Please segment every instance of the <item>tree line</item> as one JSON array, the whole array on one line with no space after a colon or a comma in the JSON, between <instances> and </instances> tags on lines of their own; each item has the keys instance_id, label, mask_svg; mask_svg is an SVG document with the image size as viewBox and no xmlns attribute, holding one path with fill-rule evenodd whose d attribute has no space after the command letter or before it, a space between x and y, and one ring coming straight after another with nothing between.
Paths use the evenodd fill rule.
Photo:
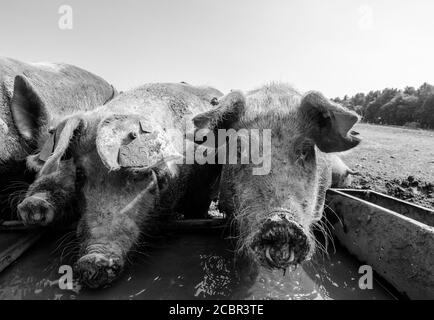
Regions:
<instances>
[{"instance_id":1,"label":"tree line","mask_svg":"<svg viewBox=\"0 0 434 320\"><path fill-rule=\"evenodd\" d=\"M416 127L427 128L434 129L434 86L424 82L418 89L411 87L407 87L402 90L391 88L387 88L383 90L371 91L366 94L362 93L358 93L351 97L346 95L342 98L336 97L333 101L340 103L348 108L357 112L362 117L362 121L372 123Z\"/></svg>"}]
</instances>

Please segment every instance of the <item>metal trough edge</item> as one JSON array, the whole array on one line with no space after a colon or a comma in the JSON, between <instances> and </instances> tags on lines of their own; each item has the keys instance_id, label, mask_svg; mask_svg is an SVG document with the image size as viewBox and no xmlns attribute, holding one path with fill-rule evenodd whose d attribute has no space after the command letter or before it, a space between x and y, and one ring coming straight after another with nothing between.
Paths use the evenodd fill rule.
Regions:
<instances>
[{"instance_id":1,"label":"metal trough edge","mask_svg":"<svg viewBox=\"0 0 434 320\"><path fill-rule=\"evenodd\" d=\"M400 292L412 299L434 299L434 228L416 220L348 194L341 190L329 189L327 193L327 206L337 214L341 221L333 222L334 234L341 244L360 260L371 266L380 275Z\"/></svg>"},{"instance_id":2,"label":"metal trough edge","mask_svg":"<svg viewBox=\"0 0 434 320\"><path fill-rule=\"evenodd\" d=\"M0 272L10 265L16 260L28 249L40 239L41 235L40 233L30 233L25 235L21 238L14 244L6 250L0 253Z\"/></svg>"},{"instance_id":3,"label":"metal trough edge","mask_svg":"<svg viewBox=\"0 0 434 320\"><path fill-rule=\"evenodd\" d=\"M371 203L375 203L380 206L408 217L428 225L434 228L434 210L429 209L413 203L386 195L372 190L350 189L331 189L333 190L340 191L346 194L353 196L357 198L362 197L361 199Z\"/></svg>"}]
</instances>

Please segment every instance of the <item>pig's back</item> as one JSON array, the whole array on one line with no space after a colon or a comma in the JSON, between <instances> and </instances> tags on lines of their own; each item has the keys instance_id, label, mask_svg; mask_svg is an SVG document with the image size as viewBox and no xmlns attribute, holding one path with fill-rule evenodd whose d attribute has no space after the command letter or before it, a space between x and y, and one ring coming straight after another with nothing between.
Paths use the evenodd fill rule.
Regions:
<instances>
[{"instance_id":1,"label":"pig's back","mask_svg":"<svg viewBox=\"0 0 434 320\"><path fill-rule=\"evenodd\" d=\"M7 94L9 99L13 96L13 83L16 75L23 75L28 78L41 97L47 108L52 118L62 117L65 115L79 111L87 111L92 109L105 103L113 97L116 93L113 87L102 78L80 68L71 65L59 63L27 63L8 58L0 58L0 79ZM3 102L2 109L5 107Z\"/></svg>"},{"instance_id":2,"label":"pig's back","mask_svg":"<svg viewBox=\"0 0 434 320\"><path fill-rule=\"evenodd\" d=\"M113 113L132 113L139 114L153 123L151 125L165 129L178 129L184 132L192 128L191 118L214 107L211 104L212 98L222 96L222 92L210 87L195 87L187 84L179 83L157 83L153 84L147 84L137 88L121 94L105 106L106 110Z\"/></svg>"},{"instance_id":3,"label":"pig's back","mask_svg":"<svg viewBox=\"0 0 434 320\"><path fill-rule=\"evenodd\" d=\"M89 72L74 66L65 64L47 63L27 63L4 57L0 57L0 140L5 147L0 152L0 162L7 162L11 159L20 159L27 154L20 142L19 136L12 119L10 108L10 103L13 96L14 84L14 80L17 75L23 75L29 80L41 98L45 105L49 116L51 125L55 126L59 120L68 115L80 111L87 111L103 104L114 96L115 90L111 85L101 78Z\"/></svg>"}]
</instances>

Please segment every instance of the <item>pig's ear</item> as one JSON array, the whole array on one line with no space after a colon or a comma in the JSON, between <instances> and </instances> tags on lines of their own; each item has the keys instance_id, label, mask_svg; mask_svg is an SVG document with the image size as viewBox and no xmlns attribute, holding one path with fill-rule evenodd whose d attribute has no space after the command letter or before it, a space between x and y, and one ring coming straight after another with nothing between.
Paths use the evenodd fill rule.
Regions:
<instances>
[{"instance_id":1,"label":"pig's ear","mask_svg":"<svg viewBox=\"0 0 434 320\"><path fill-rule=\"evenodd\" d=\"M309 92L303 97L300 108L300 112L304 122L307 124L309 135L315 142L319 149L324 152L341 152L353 148L359 144L360 139L348 134L350 130L359 119L356 113L349 110L329 100L318 92Z\"/></svg>"},{"instance_id":2,"label":"pig's ear","mask_svg":"<svg viewBox=\"0 0 434 320\"><path fill-rule=\"evenodd\" d=\"M240 91L234 91L222 97L218 102L218 107L209 111L200 114L194 117L193 120L194 124L197 129L220 129L231 128L234 123L238 122L244 113L246 104L245 97Z\"/></svg>"},{"instance_id":3,"label":"pig's ear","mask_svg":"<svg viewBox=\"0 0 434 320\"><path fill-rule=\"evenodd\" d=\"M175 152L171 147L168 135L161 134L153 128L152 122L136 114L130 114L128 115L122 114L120 115L111 115L100 122L97 129L96 145L97 151L104 165L110 170L118 170L122 168L143 167L151 166L158 162L163 158Z\"/></svg>"},{"instance_id":4,"label":"pig's ear","mask_svg":"<svg viewBox=\"0 0 434 320\"><path fill-rule=\"evenodd\" d=\"M21 136L27 141L33 143L36 141L41 130L49 121L46 107L39 94L26 77L22 75L16 75L14 82L14 89L10 107L13 120L16 127Z\"/></svg>"},{"instance_id":5,"label":"pig's ear","mask_svg":"<svg viewBox=\"0 0 434 320\"><path fill-rule=\"evenodd\" d=\"M57 170L59 166L60 162L62 158L66 153L70 146L74 137L82 130L85 124L83 119L76 117L72 117L60 123L56 129L56 142L53 153L48 158L38 174L43 175L49 174Z\"/></svg>"}]
</instances>

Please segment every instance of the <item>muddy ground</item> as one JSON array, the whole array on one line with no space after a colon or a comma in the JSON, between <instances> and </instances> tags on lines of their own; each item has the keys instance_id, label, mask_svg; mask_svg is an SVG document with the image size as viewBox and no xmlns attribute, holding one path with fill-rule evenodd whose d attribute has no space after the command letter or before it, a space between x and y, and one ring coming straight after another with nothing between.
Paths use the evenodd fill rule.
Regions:
<instances>
[{"instance_id":1,"label":"muddy ground","mask_svg":"<svg viewBox=\"0 0 434 320\"><path fill-rule=\"evenodd\" d=\"M354 128L362 139L360 146L341 156L349 167L359 172L360 176L354 176L351 187L359 189L369 189L381 192L434 210L434 131L411 129L404 128L364 124L359 124Z\"/></svg>"}]
</instances>

